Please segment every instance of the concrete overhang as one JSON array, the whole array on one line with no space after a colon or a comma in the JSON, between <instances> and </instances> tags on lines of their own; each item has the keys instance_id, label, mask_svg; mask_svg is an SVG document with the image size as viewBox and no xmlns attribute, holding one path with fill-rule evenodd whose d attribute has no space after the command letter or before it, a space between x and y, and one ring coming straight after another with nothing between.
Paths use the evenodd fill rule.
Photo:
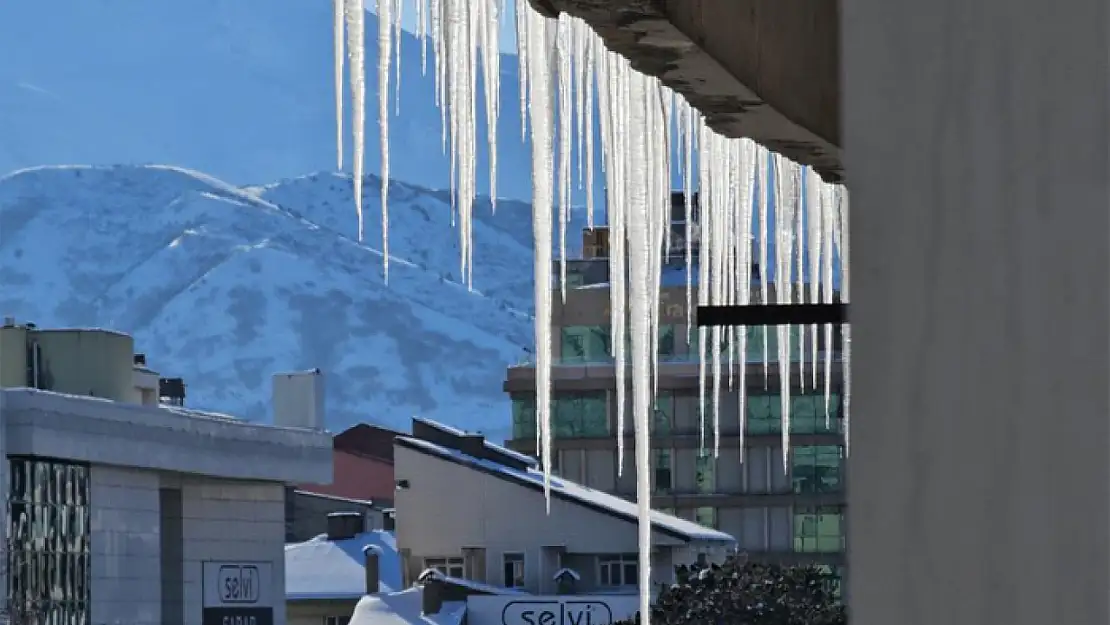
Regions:
<instances>
[{"instance_id":1,"label":"concrete overhang","mask_svg":"<svg viewBox=\"0 0 1110 625\"><path fill-rule=\"evenodd\" d=\"M116 466L202 475L219 478L299 483L330 483L332 479L332 438L324 432L249 423L222 415L164 406L147 406L19 388L0 390L0 405L3 452L10 455L29 455Z\"/></svg>"},{"instance_id":2,"label":"concrete overhang","mask_svg":"<svg viewBox=\"0 0 1110 625\"><path fill-rule=\"evenodd\" d=\"M843 174L840 120L839 43L840 39L839 0L529 0L535 9L550 18L564 12L587 22L611 50L628 58L636 70L655 77L683 96L703 114L709 127L725 136L749 138L797 162L814 167L826 181L842 182Z\"/></svg>"}]
</instances>

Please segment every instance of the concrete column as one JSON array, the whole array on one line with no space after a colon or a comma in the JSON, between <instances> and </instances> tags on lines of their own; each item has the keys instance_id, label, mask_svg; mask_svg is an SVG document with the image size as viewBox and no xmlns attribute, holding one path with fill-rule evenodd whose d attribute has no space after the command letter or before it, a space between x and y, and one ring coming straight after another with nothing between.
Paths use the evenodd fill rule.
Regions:
<instances>
[{"instance_id":1,"label":"concrete column","mask_svg":"<svg viewBox=\"0 0 1110 625\"><path fill-rule=\"evenodd\" d=\"M842 0L842 18L846 170L852 194L852 305L854 359L849 554L852 625L1105 625L1110 622L1110 196L1108 105L1110 61L1107 0Z\"/></svg>"}]
</instances>

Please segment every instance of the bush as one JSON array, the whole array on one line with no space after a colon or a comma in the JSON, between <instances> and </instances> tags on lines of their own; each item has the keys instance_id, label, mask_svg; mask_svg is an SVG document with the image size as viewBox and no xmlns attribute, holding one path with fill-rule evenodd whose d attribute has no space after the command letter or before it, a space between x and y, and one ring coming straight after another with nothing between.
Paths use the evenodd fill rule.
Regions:
<instances>
[{"instance_id":1,"label":"bush","mask_svg":"<svg viewBox=\"0 0 1110 625\"><path fill-rule=\"evenodd\" d=\"M723 565L713 565L699 569L682 566L677 568L677 583L661 592L652 611L651 624L663 625L845 625L847 620L845 610L835 593L829 574L817 566L798 566L786 567L747 562L731 556ZM640 622L639 614L620 625L634 625Z\"/></svg>"}]
</instances>

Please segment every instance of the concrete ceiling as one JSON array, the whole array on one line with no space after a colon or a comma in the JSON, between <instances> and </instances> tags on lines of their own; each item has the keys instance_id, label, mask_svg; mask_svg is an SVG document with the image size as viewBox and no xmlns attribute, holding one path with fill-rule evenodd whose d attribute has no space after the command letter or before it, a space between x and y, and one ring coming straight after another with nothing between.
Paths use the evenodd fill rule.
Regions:
<instances>
[{"instance_id":1,"label":"concrete ceiling","mask_svg":"<svg viewBox=\"0 0 1110 625\"><path fill-rule=\"evenodd\" d=\"M843 181L839 99L839 0L529 0L536 9L551 18L564 11L589 23L610 49L630 59L636 70L656 77L683 96L704 115L709 127L729 137L748 137L800 163L813 166L827 181Z\"/></svg>"}]
</instances>

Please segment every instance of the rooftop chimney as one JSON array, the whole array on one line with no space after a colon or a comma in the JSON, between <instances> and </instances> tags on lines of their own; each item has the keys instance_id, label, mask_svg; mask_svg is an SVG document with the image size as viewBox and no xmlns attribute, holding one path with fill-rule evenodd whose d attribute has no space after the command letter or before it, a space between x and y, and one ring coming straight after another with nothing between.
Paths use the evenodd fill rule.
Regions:
<instances>
[{"instance_id":1,"label":"rooftop chimney","mask_svg":"<svg viewBox=\"0 0 1110 625\"><path fill-rule=\"evenodd\" d=\"M275 374L272 379L273 425L320 430L324 430L325 412L324 402L325 398L324 376L319 368L301 372Z\"/></svg>"},{"instance_id":2,"label":"rooftop chimney","mask_svg":"<svg viewBox=\"0 0 1110 625\"><path fill-rule=\"evenodd\" d=\"M9 316L5 316L3 322L3 327L8 328L15 327L16 323L15 317Z\"/></svg>"},{"instance_id":3,"label":"rooftop chimney","mask_svg":"<svg viewBox=\"0 0 1110 625\"><path fill-rule=\"evenodd\" d=\"M390 509L390 510L383 511L383 529L387 531L395 531L396 525L395 510Z\"/></svg>"},{"instance_id":4,"label":"rooftop chimney","mask_svg":"<svg viewBox=\"0 0 1110 625\"><path fill-rule=\"evenodd\" d=\"M358 512L332 512L327 515L327 536L329 540L334 541L344 540L353 538L363 531L364 521L362 514Z\"/></svg>"},{"instance_id":5,"label":"rooftop chimney","mask_svg":"<svg viewBox=\"0 0 1110 625\"><path fill-rule=\"evenodd\" d=\"M147 363L145 354L141 353L137 353L133 355L133 364L140 366L146 366Z\"/></svg>"},{"instance_id":6,"label":"rooftop chimney","mask_svg":"<svg viewBox=\"0 0 1110 625\"><path fill-rule=\"evenodd\" d=\"M365 574L366 594L370 595L380 593L380 563L379 558L381 551L376 545L368 545L363 548L365 560Z\"/></svg>"}]
</instances>

